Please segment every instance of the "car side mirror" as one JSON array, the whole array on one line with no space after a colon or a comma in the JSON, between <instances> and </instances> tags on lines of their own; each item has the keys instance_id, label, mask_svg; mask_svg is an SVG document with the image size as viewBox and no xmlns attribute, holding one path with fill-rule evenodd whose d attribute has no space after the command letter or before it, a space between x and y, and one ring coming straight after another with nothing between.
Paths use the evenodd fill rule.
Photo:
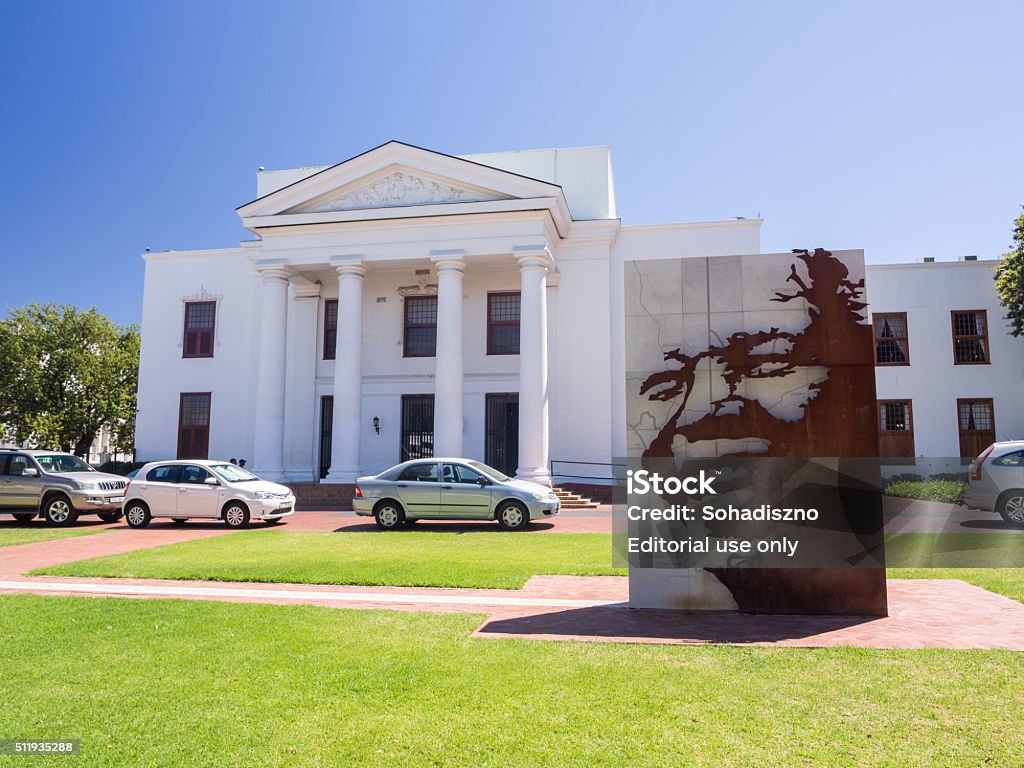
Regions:
<instances>
[{"instance_id":1,"label":"car side mirror","mask_svg":"<svg viewBox=\"0 0 1024 768\"><path fill-rule=\"evenodd\" d=\"M27 467L22 470L22 476L27 477L39 477L39 472L37 468L31 467Z\"/></svg>"},{"instance_id":2,"label":"car side mirror","mask_svg":"<svg viewBox=\"0 0 1024 768\"><path fill-rule=\"evenodd\" d=\"M214 477L208 477L204 480L204 484L212 486L217 486L221 483Z\"/></svg>"},{"instance_id":3,"label":"car side mirror","mask_svg":"<svg viewBox=\"0 0 1024 768\"><path fill-rule=\"evenodd\" d=\"M480 476L477 481L480 486L483 487L490 485L492 483L485 477Z\"/></svg>"}]
</instances>

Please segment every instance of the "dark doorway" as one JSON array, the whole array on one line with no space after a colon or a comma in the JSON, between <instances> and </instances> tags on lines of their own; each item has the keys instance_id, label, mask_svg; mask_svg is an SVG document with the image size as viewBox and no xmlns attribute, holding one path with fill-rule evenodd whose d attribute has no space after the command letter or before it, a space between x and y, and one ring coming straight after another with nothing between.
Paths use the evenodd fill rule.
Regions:
<instances>
[{"instance_id":1,"label":"dark doorway","mask_svg":"<svg viewBox=\"0 0 1024 768\"><path fill-rule=\"evenodd\" d=\"M492 393L486 395L485 452L485 463L511 476L515 474L518 464L518 428L519 410L517 393Z\"/></svg>"},{"instance_id":2,"label":"dark doorway","mask_svg":"<svg viewBox=\"0 0 1024 768\"><path fill-rule=\"evenodd\" d=\"M184 393L180 394L177 459L208 459L211 393Z\"/></svg>"},{"instance_id":3,"label":"dark doorway","mask_svg":"<svg viewBox=\"0 0 1024 768\"><path fill-rule=\"evenodd\" d=\"M402 395L402 406L401 461L433 457L434 421L434 395Z\"/></svg>"},{"instance_id":4,"label":"dark doorway","mask_svg":"<svg viewBox=\"0 0 1024 768\"><path fill-rule=\"evenodd\" d=\"M321 396L319 452L319 475L320 479L326 478L329 472L331 464L332 446L333 408L333 396Z\"/></svg>"}]
</instances>

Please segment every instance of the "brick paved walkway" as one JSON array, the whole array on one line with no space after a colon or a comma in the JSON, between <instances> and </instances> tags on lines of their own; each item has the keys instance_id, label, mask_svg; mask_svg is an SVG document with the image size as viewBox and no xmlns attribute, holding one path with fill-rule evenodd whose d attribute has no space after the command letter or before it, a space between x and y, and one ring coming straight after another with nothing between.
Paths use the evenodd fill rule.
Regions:
<instances>
[{"instance_id":1,"label":"brick paved walkway","mask_svg":"<svg viewBox=\"0 0 1024 768\"><path fill-rule=\"evenodd\" d=\"M520 590L438 589L121 579L34 577L22 576L26 571L59 563L231 533L218 523L189 523L184 526L158 522L139 532L118 524L97 535L0 548L0 594L24 593L188 599L311 605L347 608L483 613L489 616L474 635L483 638L517 637L534 639L687 644L711 643L772 645L793 647L960 648L1024 650L1024 605L957 580L892 580L888 582L890 617L884 618L696 614L628 609L628 581L622 577L535 576ZM298 512L282 530L343 531L361 530L366 522L347 511ZM610 516L599 512L559 517L554 523L534 525L535 533L610 529ZM423 530L492 530L493 524L418 523Z\"/></svg>"}]
</instances>

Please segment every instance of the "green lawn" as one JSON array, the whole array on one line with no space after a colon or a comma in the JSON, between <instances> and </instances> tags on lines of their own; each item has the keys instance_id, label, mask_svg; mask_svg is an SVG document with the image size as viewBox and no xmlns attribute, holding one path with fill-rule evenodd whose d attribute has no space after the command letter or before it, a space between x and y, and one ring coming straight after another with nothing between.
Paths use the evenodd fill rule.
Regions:
<instances>
[{"instance_id":1,"label":"green lawn","mask_svg":"<svg viewBox=\"0 0 1024 768\"><path fill-rule=\"evenodd\" d=\"M991 533L980 532L964 533L908 533L885 535L885 551L886 563L893 567L918 568L987 568L1018 567L1024 563L1024 531Z\"/></svg>"},{"instance_id":2,"label":"green lawn","mask_svg":"<svg viewBox=\"0 0 1024 768\"><path fill-rule=\"evenodd\" d=\"M1024 603L1024 568L984 568L950 569L929 568L909 569L887 569L888 578L911 579L958 579L1019 601Z\"/></svg>"},{"instance_id":3,"label":"green lawn","mask_svg":"<svg viewBox=\"0 0 1024 768\"><path fill-rule=\"evenodd\" d=\"M82 757L33 758L32 765L145 766L529 766L900 767L1018 766L1024 763L1024 741L1019 730L1024 654L994 651L794 649L647 646L469 638L480 616L196 602L17 596L0 598L0 734L28 738L79 738Z\"/></svg>"},{"instance_id":4,"label":"green lawn","mask_svg":"<svg viewBox=\"0 0 1024 768\"><path fill-rule=\"evenodd\" d=\"M56 575L338 584L519 589L534 574L594 575L625 574L625 570L612 568L611 536L600 534L556 534L489 532L426 532L418 531L321 533L256 530L65 564L34 573Z\"/></svg>"},{"instance_id":5,"label":"green lawn","mask_svg":"<svg viewBox=\"0 0 1024 768\"><path fill-rule=\"evenodd\" d=\"M12 522L5 519L0 521L0 547L31 543L56 539L87 535L101 532L106 529L92 528L58 528L48 527L44 522L34 522L28 525Z\"/></svg>"},{"instance_id":6,"label":"green lawn","mask_svg":"<svg viewBox=\"0 0 1024 768\"><path fill-rule=\"evenodd\" d=\"M419 532L415 531L323 533L256 530L70 563L39 570L35 574L92 577L120 577L292 583L495 588L517 589L535 574L605 575L626 573L611 566L611 538L605 534L513 534L498 532ZM958 578L1024 602L1024 568L920 569L895 568L888 571L889 578ZM59 535L75 531L53 531Z\"/></svg>"}]
</instances>

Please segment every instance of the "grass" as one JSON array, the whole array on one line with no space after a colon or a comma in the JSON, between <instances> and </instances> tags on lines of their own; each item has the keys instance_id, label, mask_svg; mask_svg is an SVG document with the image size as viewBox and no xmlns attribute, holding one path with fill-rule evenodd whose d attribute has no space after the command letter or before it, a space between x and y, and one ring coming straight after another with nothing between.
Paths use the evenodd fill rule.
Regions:
<instances>
[{"instance_id":1,"label":"grass","mask_svg":"<svg viewBox=\"0 0 1024 768\"><path fill-rule=\"evenodd\" d=\"M3 519L0 523L0 547L10 546L99 533L106 529L92 528L57 528L47 527L43 524L24 524Z\"/></svg>"},{"instance_id":2,"label":"grass","mask_svg":"<svg viewBox=\"0 0 1024 768\"><path fill-rule=\"evenodd\" d=\"M383 586L421 586L517 589L534 574L625 575L625 570L611 567L611 536L604 534L512 534L497 532L448 533L407 531L382 533L372 532L322 533L259 530L233 534L58 565L32 572L37 575L146 578ZM889 578L956 578L1024 602L1024 568L889 568ZM931 562L923 553L930 550L921 542L932 534L901 535L902 563ZM1018 537L1001 534L965 534L973 541L981 537L1010 547L1001 553L1020 552Z\"/></svg>"},{"instance_id":3,"label":"grass","mask_svg":"<svg viewBox=\"0 0 1024 768\"><path fill-rule=\"evenodd\" d=\"M885 538L885 559L887 564L894 567L913 568L1014 568L1024 564L1024 531L995 533L984 532L964 533L955 532L887 534Z\"/></svg>"},{"instance_id":4,"label":"grass","mask_svg":"<svg viewBox=\"0 0 1024 768\"><path fill-rule=\"evenodd\" d=\"M931 768L974 765L1013 766L1024 764L1024 742L1019 731L1024 654L999 651L796 649L617 645L470 638L479 616L177 601L17 596L0 598L0 735L22 738L79 738L83 754L72 762L85 766L329 766L716 766ZM36 757L31 764L64 766L69 758Z\"/></svg>"},{"instance_id":5,"label":"grass","mask_svg":"<svg viewBox=\"0 0 1024 768\"><path fill-rule=\"evenodd\" d=\"M37 574L56 575L302 583L519 589L534 574L595 575L624 575L626 570L612 568L611 536L600 534L513 534L501 532L470 532L452 533L408 531L324 533L257 530L64 564L40 570Z\"/></svg>"}]
</instances>

